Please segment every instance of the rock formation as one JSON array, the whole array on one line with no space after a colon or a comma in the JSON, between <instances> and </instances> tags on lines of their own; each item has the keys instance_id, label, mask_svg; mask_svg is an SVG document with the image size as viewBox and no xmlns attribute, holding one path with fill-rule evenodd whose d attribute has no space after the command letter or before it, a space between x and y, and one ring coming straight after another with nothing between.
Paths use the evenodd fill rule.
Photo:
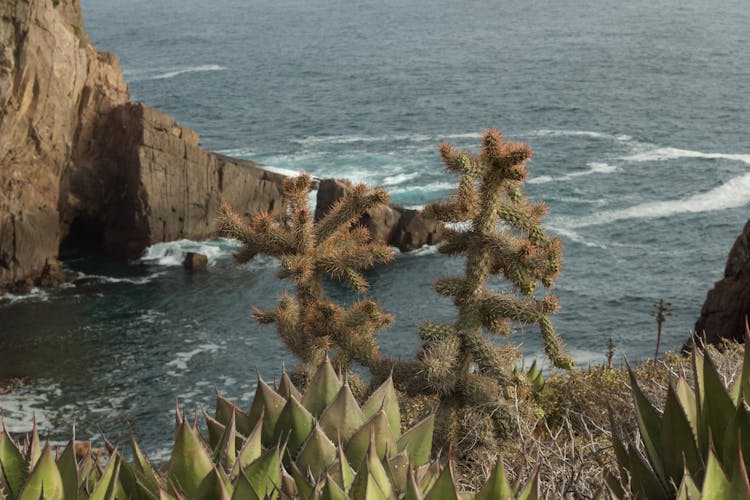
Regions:
<instances>
[{"instance_id":1,"label":"rock formation","mask_svg":"<svg viewBox=\"0 0 750 500\"><path fill-rule=\"evenodd\" d=\"M281 175L264 170L258 165L201 150L197 133L178 125L170 116L144 105L129 102L129 92L116 55L97 51L85 34L79 0L3 0L0 4L0 290L25 291L35 284L50 287L65 279L57 258L71 248L88 247L124 258L137 258L149 244L183 238L203 239L216 235L215 213L222 202L228 202L237 212L249 215L264 210L276 216L281 212L280 189ZM442 229L413 212L396 207L371 214L366 222L378 236L405 251L438 241Z\"/></svg>"},{"instance_id":2,"label":"rock formation","mask_svg":"<svg viewBox=\"0 0 750 500\"><path fill-rule=\"evenodd\" d=\"M198 147L198 134L175 123L169 116L141 104L129 104L129 91L115 55L95 50L84 30L79 0L4 0L0 5L0 288L26 290L30 279L45 285L55 284L58 253L68 243L97 245L113 255L136 257L151 243L181 238L201 239L215 234L215 212L222 201L230 202L239 212L254 213L261 209L279 213L279 175L262 170L256 164L209 153Z\"/></svg>"},{"instance_id":3,"label":"rock formation","mask_svg":"<svg viewBox=\"0 0 750 500\"><path fill-rule=\"evenodd\" d=\"M726 263L723 279L719 280L708 293L699 318L695 325L695 335L709 343L715 344L724 339L742 341L744 337L745 318L750 315L750 219L731 249Z\"/></svg>"},{"instance_id":4,"label":"rock formation","mask_svg":"<svg viewBox=\"0 0 750 500\"><path fill-rule=\"evenodd\" d=\"M403 252L411 251L426 245L436 244L444 238L444 228L440 222L423 216L419 211L405 208L395 205L378 208L366 214L361 220L361 224L368 227L374 238L396 247ZM315 218L319 219L327 212L330 206L352 189L351 183L345 180L333 179L322 179L319 183L316 207Z\"/></svg>"}]
</instances>

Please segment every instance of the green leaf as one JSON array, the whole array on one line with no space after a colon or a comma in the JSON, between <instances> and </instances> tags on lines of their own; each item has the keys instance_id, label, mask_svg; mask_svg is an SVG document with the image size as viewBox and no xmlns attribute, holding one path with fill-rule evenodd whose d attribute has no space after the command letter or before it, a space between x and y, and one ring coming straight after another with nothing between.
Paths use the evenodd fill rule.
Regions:
<instances>
[{"instance_id":1,"label":"green leaf","mask_svg":"<svg viewBox=\"0 0 750 500\"><path fill-rule=\"evenodd\" d=\"M370 443L371 436L374 436L378 456L385 459L386 453L397 453L397 448L396 443L393 437L385 412L379 411L356 431L347 444L345 450L346 456L350 463L356 465L361 464L365 457Z\"/></svg>"},{"instance_id":2,"label":"green leaf","mask_svg":"<svg viewBox=\"0 0 750 500\"><path fill-rule=\"evenodd\" d=\"M269 450L259 458L242 471L252 486L254 491L262 498L267 496L274 500L278 494L276 487L281 484L281 450L277 447Z\"/></svg>"},{"instance_id":3,"label":"green leaf","mask_svg":"<svg viewBox=\"0 0 750 500\"><path fill-rule=\"evenodd\" d=\"M498 460L492 474L476 496L476 500L504 500L513 498L513 490L508 480L501 460Z\"/></svg>"},{"instance_id":4,"label":"green leaf","mask_svg":"<svg viewBox=\"0 0 750 500\"><path fill-rule=\"evenodd\" d=\"M339 390L331 404L323 411L319 422L322 429L331 440L337 440L339 435L344 441L348 441L354 433L365 421L365 417L354 397L348 383L344 383Z\"/></svg>"},{"instance_id":5,"label":"green leaf","mask_svg":"<svg viewBox=\"0 0 750 500\"><path fill-rule=\"evenodd\" d=\"M297 389L288 375L285 369L282 369L282 373L281 382L277 391L280 395L286 399L288 399L293 395L299 402L303 396L301 392Z\"/></svg>"},{"instance_id":6,"label":"green leaf","mask_svg":"<svg viewBox=\"0 0 750 500\"><path fill-rule=\"evenodd\" d=\"M743 403L737 407L737 408L734 416L727 427L724 438L722 458L722 463L726 470L734 470L737 461L740 455L750 456L750 414Z\"/></svg>"},{"instance_id":7,"label":"green leaf","mask_svg":"<svg viewBox=\"0 0 750 500\"><path fill-rule=\"evenodd\" d=\"M631 479L631 487L636 495L640 495L642 498L655 499L666 499L670 497L652 469L648 467L640 453L632 449L630 451L629 471Z\"/></svg>"},{"instance_id":8,"label":"green leaf","mask_svg":"<svg viewBox=\"0 0 750 500\"><path fill-rule=\"evenodd\" d=\"M697 439L700 431L699 412L698 405L694 391L683 377L678 377L678 378L674 386L677 397L682 408L691 426L694 435Z\"/></svg>"},{"instance_id":9,"label":"green leaf","mask_svg":"<svg viewBox=\"0 0 750 500\"><path fill-rule=\"evenodd\" d=\"M227 488L221 475L217 469L213 468L211 472L203 479L195 496L196 497L189 497L198 500L230 500L231 496Z\"/></svg>"},{"instance_id":10,"label":"green leaf","mask_svg":"<svg viewBox=\"0 0 750 500\"><path fill-rule=\"evenodd\" d=\"M156 493L150 490L146 485L144 476L133 466L124 460L120 460L120 470L119 479L125 494L124 498L136 500L153 500L157 498L158 490ZM66 495L66 498L74 498Z\"/></svg>"},{"instance_id":11,"label":"green leaf","mask_svg":"<svg viewBox=\"0 0 750 500\"><path fill-rule=\"evenodd\" d=\"M706 355L704 361L704 378L705 394L703 411L703 415L706 419L707 425L718 455L723 456L724 435L727 428L735 413L735 407L713 362L710 356Z\"/></svg>"},{"instance_id":12,"label":"green leaf","mask_svg":"<svg viewBox=\"0 0 750 500\"><path fill-rule=\"evenodd\" d=\"M539 470L538 465L527 484L516 497L519 500L536 500L541 498L539 476ZM594 498L604 500L603 492L601 492Z\"/></svg>"},{"instance_id":13,"label":"green leaf","mask_svg":"<svg viewBox=\"0 0 750 500\"><path fill-rule=\"evenodd\" d=\"M328 476L325 482L320 499L323 500L349 500L349 497L344 490L343 490Z\"/></svg>"},{"instance_id":14,"label":"green leaf","mask_svg":"<svg viewBox=\"0 0 750 500\"><path fill-rule=\"evenodd\" d=\"M710 450L701 492L702 497L708 499L731 499L730 493L731 487L729 479L720 464L713 450Z\"/></svg>"},{"instance_id":15,"label":"green leaf","mask_svg":"<svg viewBox=\"0 0 750 500\"><path fill-rule=\"evenodd\" d=\"M409 470L408 477L407 486L405 500L423 500L424 498L417 481L416 474L415 470Z\"/></svg>"},{"instance_id":16,"label":"green leaf","mask_svg":"<svg viewBox=\"0 0 750 500\"><path fill-rule=\"evenodd\" d=\"M452 463L449 462L444 468L437 480L429 491L425 496L425 500L459 500L458 492L457 492L453 470Z\"/></svg>"},{"instance_id":17,"label":"green leaf","mask_svg":"<svg viewBox=\"0 0 750 500\"><path fill-rule=\"evenodd\" d=\"M276 424L276 431L274 435L274 442L279 442L283 439L288 439L287 447L291 456L295 456L307 437L310 435L315 425L313 416L302 404L292 397L287 402L280 415Z\"/></svg>"},{"instance_id":18,"label":"green leaf","mask_svg":"<svg viewBox=\"0 0 750 500\"><path fill-rule=\"evenodd\" d=\"M696 445L696 439L686 415L681 406L676 392L671 383L667 389L667 394L662 421L661 438L661 447L664 469L666 477L664 482L678 484L685 468L692 473L698 472L701 468L701 458Z\"/></svg>"},{"instance_id":19,"label":"green leaf","mask_svg":"<svg viewBox=\"0 0 750 500\"><path fill-rule=\"evenodd\" d=\"M233 416L235 407L236 405L230 401L224 398L217 393L216 398L216 407L215 418L222 426L226 426L232 416Z\"/></svg>"},{"instance_id":20,"label":"green leaf","mask_svg":"<svg viewBox=\"0 0 750 500\"><path fill-rule=\"evenodd\" d=\"M38 433L38 429L36 417L34 415L33 420L33 427L32 431L31 440L28 449L28 453L26 459L29 469L32 469L41 455L41 442Z\"/></svg>"},{"instance_id":21,"label":"green leaf","mask_svg":"<svg viewBox=\"0 0 750 500\"><path fill-rule=\"evenodd\" d=\"M296 485L299 497L305 499L309 498L313 498L313 489L308 482L306 477L299 469L293 461L290 466L290 471Z\"/></svg>"},{"instance_id":22,"label":"green leaf","mask_svg":"<svg viewBox=\"0 0 750 500\"><path fill-rule=\"evenodd\" d=\"M347 459L340 441L336 450L338 460L329 467L328 473L345 491L349 491L355 478L355 474L354 470Z\"/></svg>"},{"instance_id":23,"label":"green leaf","mask_svg":"<svg viewBox=\"0 0 750 500\"><path fill-rule=\"evenodd\" d=\"M231 470L230 477L233 480L239 476L244 469L261 456L262 452L261 438L262 434L263 419L261 417L257 422L255 427L246 440L239 452Z\"/></svg>"},{"instance_id":24,"label":"green leaf","mask_svg":"<svg viewBox=\"0 0 750 500\"><path fill-rule=\"evenodd\" d=\"M218 443L214 450L214 463L220 466L225 470L231 470L236 456L236 444L237 438L235 416L233 411L232 411L224 431L220 438Z\"/></svg>"},{"instance_id":25,"label":"green leaf","mask_svg":"<svg viewBox=\"0 0 750 500\"><path fill-rule=\"evenodd\" d=\"M193 430L185 419L180 419L175 435L174 445L168 467L168 478L190 498L196 495L202 482L213 469L213 463L208 452Z\"/></svg>"},{"instance_id":26,"label":"green leaf","mask_svg":"<svg viewBox=\"0 0 750 500\"><path fill-rule=\"evenodd\" d=\"M627 367L631 383L631 390L635 401L637 422L646 451L654 471L658 478L665 478L665 473L660 452L660 447L662 442L661 435L662 422L657 410L653 407L644 394L639 386L635 375L629 365Z\"/></svg>"},{"instance_id":27,"label":"green leaf","mask_svg":"<svg viewBox=\"0 0 750 500\"><path fill-rule=\"evenodd\" d=\"M399 492L405 492L407 489L408 474L410 469L409 457L405 450L391 457L387 461L387 467L395 489Z\"/></svg>"},{"instance_id":28,"label":"green leaf","mask_svg":"<svg viewBox=\"0 0 750 500\"><path fill-rule=\"evenodd\" d=\"M697 402L698 414L699 432L698 430L699 447L704 453L709 447L709 439L708 420L705 414L705 396L704 373L704 357L694 345L692 352L692 360L695 386L694 390Z\"/></svg>"},{"instance_id":29,"label":"green leaf","mask_svg":"<svg viewBox=\"0 0 750 500\"><path fill-rule=\"evenodd\" d=\"M41 498L48 498L53 499L62 497L64 493L64 485L50 448L48 444L41 453L32 472L18 495L17 500L38 500Z\"/></svg>"},{"instance_id":30,"label":"green leaf","mask_svg":"<svg viewBox=\"0 0 750 500\"><path fill-rule=\"evenodd\" d=\"M258 381L256 390L249 414L249 424L254 427L260 418L263 418L262 437L262 442L264 446L270 446L275 445L274 438L276 423L287 401L271 389L258 375Z\"/></svg>"},{"instance_id":31,"label":"green leaf","mask_svg":"<svg viewBox=\"0 0 750 500\"><path fill-rule=\"evenodd\" d=\"M411 428L400 437L397 442L397 447L398 451L402 451L406 450L410 458L412 466L420 466L429 462L431 454L435 418L434 413L422 420Z\"/></svg>"},{"instance_id":32,"label":"green leaf","mask_svg":"<svg viewBox=\"0 0 750 500\"><path fill-rule=\"evenodd\" d=\"M335 398L342 384L330 361L326 358L318 367L309 384L302 398L301 403L314 417L318 418L326 408Z\"/></svg>"},{"instance_id":33,"label":"green leaf","mask_svg":"<svg viewBox=\"0 0 750 500\"><path fill-rule=\"evenodd\" d=\"M92 491L89 500L109 500L113 498L113 495L117 485L119 475L120 463L119 455L115 452L110 458L105 469L102 474L101 478L97 482Z\"/></svg>"},{"instance_id":34,"label":"green leaf","mask_svg":"<svg viewBox=\"0 0 750 500\"><path fill-rule=\"evenodd\" d=\"M217 447L226 429L225 425L222 424L207 414L205 414L205 418L207 426L208 434L208 440L209 446L211 450L215 450Z\"/></svg>"},{"instance_id":35,"label":"green leaf","mask_svg":"<svg viewBox=\"0 0 750 500\"><path fill-rule=\"evenodd\" d=\"M396 496L388 473L382 463L379 455L376 449L376 443L373 436L370 442L365 460L365 465L364 469L377 483L380 489L388 499ZM363 467L360 467L360 474L362 471Z\"/></svg>"},{"instance_id":36,"label":"green leaf","mask_svg":"<svg viewBox=\"0 0 750 500\"><path fill-rule=\"evenodd\" d=\"M145 456L138 445L134 437L131 432L130 442L134 460L138 471L142 474L143 483L153 495L157 495L160 488L161 481L159 476L148 459Z\"/></svg>"},{"instance_id":37,"label":"green leaf","mask_svg":"<svg viewBox=\"0 0 750 500\"><path fill-rule=\"evenodd\" d=\"M700 499L700 491L687 470L685 470L683 476L682 481L676 495L676 500L696 500Z\"/></svg>"},{"instance_id":38,"label":"green leaf","mask_svg":"<svg viewBox=\"0 0 750 500\"><path fill-rule=\"evenodd\" d=\"M64 496L66 498L74 499L78 489L78 466L75 454L75 433L57 461L57 466L59 470L63 484Z\"/></svg>"},{"instance_id":39,"label":"green leaf","mask_svg":"<svg viewBox=\"0 0 750 500\"><path fill-rule=\"evenodd\" d=\"M736 444L736 452L738 456L734 466L732 470L730 494L731 498L750 498L750 483L747 471L743 457L743 452L739 443Z\"/></svg>"},{"instance_id":40,"label":"green leaf","mask_svg":"<svg viewBox=\"0 0 750 500\"><path fill-rule=\"evenodd\" d=\"M22 486L28 475L28 470L24 458L14 442L3 424L3 429L0 435L0 464L3 468L0 471L0 485L11 498L17 496Z\"/></svg>"},{"instance_id":41,"label":"green leaf","mask_svg":"<svg viewBox=\"0 0 750 500\"><path fill-rule=\"evenodd\" d=\"M233 485L234 489L233 493L232 500L261 500L249 481L244 474L240 473L235 480Z\"/></svg>"},{"instance_id":42,"label":"green leaf","mask_svg":"<svg viewBox=\"0 0 750 500\"><path fill-rule=\"evenodd\" d=\"M310 434L304 443L295 461L302 470L308 470L317 478L321 476L326 470L328 466L334 462L336 458L336 446L328 438L319 425L316 425L314 430Z\"/></svg>"},{"instance_id":43,"label":"green leaf","mask_svg":"<svg viewBox=\"0 0 750 500\"><path fill-rule=\"evenodd\" d=\"M362 408L365 418L370 418L378 412L382 408L385 412L390 427L394 438L400 437L400 422L401 418L397 395L391 376L372 393Z\"/></svg>"}]
</instances>

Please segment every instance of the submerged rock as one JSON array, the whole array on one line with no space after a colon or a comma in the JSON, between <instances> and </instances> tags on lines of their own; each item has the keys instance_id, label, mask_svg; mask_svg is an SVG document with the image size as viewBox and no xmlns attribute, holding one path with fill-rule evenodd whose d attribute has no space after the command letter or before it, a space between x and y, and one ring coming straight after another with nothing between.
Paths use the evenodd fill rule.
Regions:
<instances>
[{"instance_id":1,"label":"submerged rock","mask_svg":"<svg viewBox=\"0 0 750 500\"><path fill-rule=\"evenodd\" d=\"M206 270L208 263L208 259L206 255L200 253L192 252L187 252L183 261L183 267L188 270L194 271L201 270Z\"/></svg>"}]
</instances>

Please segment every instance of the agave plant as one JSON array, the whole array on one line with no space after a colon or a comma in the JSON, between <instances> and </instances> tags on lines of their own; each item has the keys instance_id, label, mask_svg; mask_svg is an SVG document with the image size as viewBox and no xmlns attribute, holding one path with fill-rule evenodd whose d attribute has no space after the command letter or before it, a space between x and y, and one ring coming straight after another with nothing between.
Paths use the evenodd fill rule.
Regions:
<instances>
[{"instance_id":1,"label":"agave plant","mask_svg":"<svg viewBox=\"0 0 750 500\"><path fill-rule=\"evenodd\" d=\"M434 416L430 415L405 432L400 432L400 411L396 392L391 378L374 391L363 405L358 404L347 382L336 373L330 361L326 359L318 367L304 393L300 392L285 371L278 385L271 387L259 377L255 396L248 411L244 412L231 402L218 395L215 416L206 416L208 435L206 439L178 413L175 446L169 463L166 483L170 494L192 498L294 498L317 499L376 498L474 498L458 491L452 461L432 457L432 440ZM499 462L491 477L475 498L537 498L539 485L536 475L525 487L511 486Z\"/></svg>"},{"instance_id":2,"label":"agave plant","mask_svg":"<svg viewBox=\"0 0 750 500\"><path fill-rule=\"evenodd\" d=\"M746 398L750 391L750 351L745 349L741 373L727 389L708 351L703 354L694 349L692 356L694 383L692 388L682 376L668 386L663 412L658 411L641 390L633 371L629 368L638 426L644 455L633 445L626 446L613 428L613 444L622 482L611 476L607 477L612 496L621 497L625 492L620 484L628 484L632 495L649 498L750 498L750 487L747 471L750 466L750 415Z\"/></svg>"}]
</instances>

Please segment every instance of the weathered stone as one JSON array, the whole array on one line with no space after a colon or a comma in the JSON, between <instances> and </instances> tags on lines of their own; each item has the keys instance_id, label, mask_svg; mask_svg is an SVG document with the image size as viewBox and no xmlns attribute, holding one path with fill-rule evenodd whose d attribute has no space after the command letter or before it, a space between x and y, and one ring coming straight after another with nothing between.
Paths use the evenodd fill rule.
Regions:
<instances>
[{"instance_id":1,"label":"weathered stone","mask_svg":"<svg viewBox=\"0 0 750 500\"><path fill-rule=\"evenodd\" d=\"M56 260L49 260L46 264L40 277L36 281L36 285L44 287L48 287L57 286L67 281L69 277L64 271L60 262Z\"/></svg>"},{"instance_id":2,"label":"weathered stone","mask_svg":"<svg viewBox=\"0 0 750 500\"><path fill-rule=\"evenodd\" d=\"M743 341L745 331L745 321L750 313L750 219L730 251L725 267L724 278L714 284L714 288L709 291L701 311L701 315L695 325L695 335L708 343L717 344L723 339Z\"/></svg>"},{"instance_id":3,"label":"weathered stone","mask_svg":"<svg viewBox=\"0 0 750 500\"><path fill-rule=\"evenodd\" d=\"M184 268L192 271L203 270L207 268L208 263L208 259L206 255L200 253L192 252L187 252L183 261L183 266Z\"/></svg>"},{"instance_id":4,"label":"weathered stone","mask_svg":"<svg viewBox=\"0 0 750 500\"><path fill-rule=\"evenodd\" d=\"M433 219L425 218L420 211L405 208L394 205L378 207L362 216L360 223L369 229L374 239L397 247L404 252L411 251L426 245L438 244L444 237L444 227L440 222ZM319 181L315 216L316 220L322 218L328 211L333 204L350 192L353 187L349 181L337 179L324 179Z\"/></svg>"},{"instance_id":5,"label":"weathered stone","mask_svg":"<svg viewBox=\"0 0 750 500\"><path fill-rule=\"evenodd\" d=\"M24 295L28 294L32 291L34 284L31 279L25 279L23 280L19 280L15 282L8 288L8 292L17 295Z\"/></svg>"}]
</instances>

